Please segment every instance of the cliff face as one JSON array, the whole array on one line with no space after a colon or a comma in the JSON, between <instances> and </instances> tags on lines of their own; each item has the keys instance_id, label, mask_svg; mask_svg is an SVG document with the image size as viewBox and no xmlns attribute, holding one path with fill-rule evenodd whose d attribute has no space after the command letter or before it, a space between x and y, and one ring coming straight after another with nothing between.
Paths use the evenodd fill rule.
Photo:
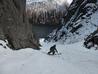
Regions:
<instances>
[{"instance_id":1,"label":"cliff face","mask_svg":"<svg viewBox=\"0 0 98 74\"><path fill-rule=\"evenodd\" d=\"M68 12L66 16L65 15L65 19L64 26L63 26L60 28L56 30L53 31L55 32L53 32L48 36L48 40L51 41L51 40L54 41L58 41L70 43L76 42L82 40L88 35L96 30L98 25L97 23L98 9L98 5L96 4L97 0L73 0L73 1L69 8L68 7Z\"/></svg>"},{"instance_id":2,"label":"cliff face","mask_svg":"<svg viewBox=\"0 0 98 74\"><path fill-rule=\"evenodd\" d=\"M7 39L9 43L9 46L14 49L26 48L28 47L35 48L39 48L39 42L38 40L32 32L32 25L28 24L28 21L27 21L25 12L26 0L0 0L0 39L4 39L3 40Z\"/></svg>"},{"instance_id":3,"label":"cliff face","mask_svg":"<svg viewBox=\"0 0 98 74\"><path fill-rule=\"evenodd\" d=\"M64 17L66 17L65 20L66 24L70 19L72 16L73 18L73 15L77 12L75 11L79 10L78 13L80 13L81 13L86 4L91 3L96 3L98 1L96 0L73 0L73 1L69 8L68 9L68 14ZM76 14L78 15L80 14Z\"/></svg>"}]
</instances>

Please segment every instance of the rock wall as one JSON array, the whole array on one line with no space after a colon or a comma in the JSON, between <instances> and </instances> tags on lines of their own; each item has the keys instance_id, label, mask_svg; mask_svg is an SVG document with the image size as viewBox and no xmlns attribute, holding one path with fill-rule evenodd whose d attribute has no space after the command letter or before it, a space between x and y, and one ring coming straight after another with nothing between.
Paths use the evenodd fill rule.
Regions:
<instances>
[{"instance_id":1,"label":"rock wall","mask_svg":"<svg viewBox=\"0 0 98 74\"><path fill-rule=\"evenodd\" d=\"M26 48L30 47L31 48L39 49L39 42L35 35L32 33L32 25L29 24L27 19L26 18L25 8L26 4L26 0L0 0L0 39L4 39L3 40L7 39L9 43L9 46L14 49Z\"/></svg>"}]
</instances>

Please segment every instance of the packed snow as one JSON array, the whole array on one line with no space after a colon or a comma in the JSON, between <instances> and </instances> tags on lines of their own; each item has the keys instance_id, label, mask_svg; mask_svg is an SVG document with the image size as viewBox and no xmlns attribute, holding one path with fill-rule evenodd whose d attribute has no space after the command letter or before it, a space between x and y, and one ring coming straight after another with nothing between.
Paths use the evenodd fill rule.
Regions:
<instances>
[{"instance_id":1,"label":"packed snow","mask_svg":"<svg viewBox=\"0 0 98 74\"><path fill-rule=\"evenodd\" d=\"M55 44L58 46L56 47L59 53L61 53L61 55L56 55L52 56L52 55L50 56L46 54L49 50L49 48L55 43L47 43L43 42L43 40L39 41L41 42L42 46L40 51L31 49L31 48L24 49L16 51L14 51L7 47L8 48L4 48L2 47L7 45L6 44L6 43L2 41L0 41L0 43L3 43L3 46L1 44L0 49L0 74L98 74L98 51L93 50L89 50L83 47L83 42L79 42L74 44L68 45Z\"/></svg>"}]
</instances>

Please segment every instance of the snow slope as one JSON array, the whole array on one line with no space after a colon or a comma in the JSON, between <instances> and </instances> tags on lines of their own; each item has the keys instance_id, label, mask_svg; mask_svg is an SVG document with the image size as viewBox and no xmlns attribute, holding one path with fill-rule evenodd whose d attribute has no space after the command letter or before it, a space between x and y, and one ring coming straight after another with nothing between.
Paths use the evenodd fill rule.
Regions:
<instances>
[{"instance_id":1,"label":"snow slope","mask_svg":"<svg viewBox=\"0 0 98 74\"><path fill-rule=\"evenodd\" d=\"M0 47L0 74L98 74L98 51L91 50L87 50L87 49L83 47L82 42L77 43L70 45L63 45L57 44L57 48L60 53L62 53L62 55L58 55L50 56L45 54L49 51L48 49L54 44L52 43L44 43L41 39L41 43L43 47L42 46L42 50L39 51L35 50L29 48L17 51L13 51L8 48L6 49L1 46ZM3 43L4 45L4 42Z\"/></svg>"}]
</instances>

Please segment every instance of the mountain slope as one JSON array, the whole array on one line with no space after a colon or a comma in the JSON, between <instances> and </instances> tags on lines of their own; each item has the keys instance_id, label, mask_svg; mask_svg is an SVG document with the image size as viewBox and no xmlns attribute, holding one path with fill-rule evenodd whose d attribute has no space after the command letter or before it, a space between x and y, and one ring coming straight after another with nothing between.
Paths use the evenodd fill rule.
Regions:
<instances>
[{"instance_id":1,"label":"mountain slope","mask_svg":"<svg viewBox=\"0 0 98 74\"><path fill-rule=\"evenodd\" d=\"M69 11L70 11L67 16L66 18L68 18L67 21L66 19L64 24L65 24L63 27L56 30L53 30L55 31L51 33L48 37L49 37L48 40L49 41L56 41L64 43L64 42L68 43L72 43L77 42L84 39L85 37L96 30L98 26L98 19L97 21L98 17L97 18L98 14L98 5L96 3L90 2L91 3L87 2L85 1L87 0L84 0L76 9L74 6L74 4L73 4L69 7ZM76 11L74 11L75 8ZM73 11L74 13L74 14L72 13Z\"/></svg>"},{"instance_id":2,"label":"mountain slope","mask_svg":"<svg viewBox=\"0 0 98 74\"><path fill-rule=\"evenodd\" d=\"M44 1L38 1L32 2L28 4L27 4L26 8L28 9L26 9L29 20L31 24L38 25L59 25L60 24L61 16L62 18L65 14L67 10L66 11L67 7L67 4L66 3L62 5L59 5L55 0L51 1L53 0L48 0Z\"/></svg>"}]
</instances>

